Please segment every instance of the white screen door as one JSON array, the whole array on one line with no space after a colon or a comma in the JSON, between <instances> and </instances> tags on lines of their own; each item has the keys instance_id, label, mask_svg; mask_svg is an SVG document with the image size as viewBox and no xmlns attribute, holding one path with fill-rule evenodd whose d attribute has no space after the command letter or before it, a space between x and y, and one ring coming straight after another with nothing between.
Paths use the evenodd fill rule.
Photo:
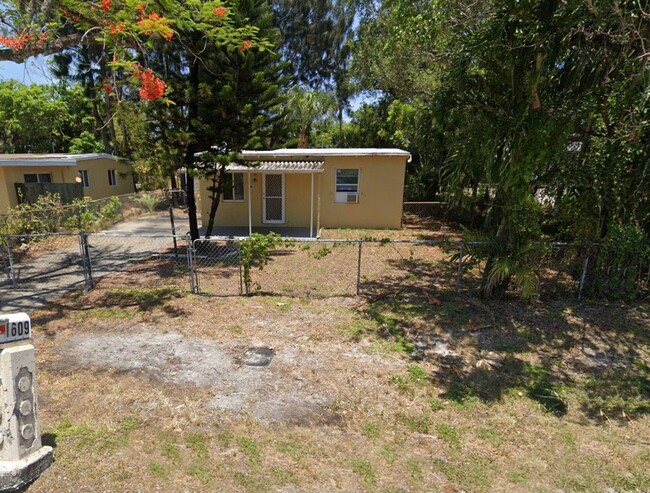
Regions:
<instances>
[{"instance_id":1,"label":"white screen door","mask_svg":"<svg viewBox=\"0 0 650 493\"><path fill-rule=\"evenodd\" d=\"M263 222L269 224L285 222L284 213L284 174L264 174L263 214L264 218Z\"/></svg>"}]
</instances>

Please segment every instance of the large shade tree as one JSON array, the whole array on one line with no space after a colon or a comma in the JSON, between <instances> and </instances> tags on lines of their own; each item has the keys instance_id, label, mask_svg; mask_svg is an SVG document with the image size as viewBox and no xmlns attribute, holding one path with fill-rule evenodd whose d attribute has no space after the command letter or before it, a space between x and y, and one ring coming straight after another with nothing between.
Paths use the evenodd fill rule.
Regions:
<instances>
[{"instance_id":1,"label":"large shade tree","mask_svg":"<svg viewBox=\"0 0 650 493\"><path fill-rule=\"evenodd\" d=\"M537 282L536 264L544 251L539 241L550 238L589 242L605 240L623 246L635 230L647 236L650 229L650 189L647 185L648 167L648 119L650 10L638 1L532 1L492 0L484 2L440 0L386 0L380 3L368 2L353 63L363 86L420 108L419 114L430 113L430 127L419 126L423 138L440 136L439 143L445 147L443 173L448 192L457 202L482 201L483 220L481 236L491 239L493 248L475 253L486 261L484 293L495 294L514 284L526 295L534 294Z\"/></svg>"},{"instance_id":2,"label":"large shade tree","mask_svg":"<svg viewBox=\"0 0 650 493\"><path fill-rule=\"evenodd\" d=\"M0 36L0 42L5 48L0 50L0 60L22 61L35 54L55 54L67 49L75 48L92 52L87 57L92 69L93 57L99 56L102 80L98 81L103 89L104 99L118 104L135 93L144 104L173 104L163 74L154 72L148 63L152 56L171 48L178 53L176 69L187 76L187 84L181 97L185 106L185 129L187 133L183 151L185 167L191 172L194 167L194 155L197 150L196 131L199 113L199 92L201 76L204 69L202 56L207 47L223 47L243 53L267 45L257 37L257 28L247 24L234 26L232 8L222 1L203 1L195 0L156 2L125 0L108 0L92 1L72 0L24 1L8 2L3 12L3 31ZM189 180L188 187L190 231L193 238L199 238L193 182ZM91 74L94 83L96 74Z\"/></svg>"}]
</instances>

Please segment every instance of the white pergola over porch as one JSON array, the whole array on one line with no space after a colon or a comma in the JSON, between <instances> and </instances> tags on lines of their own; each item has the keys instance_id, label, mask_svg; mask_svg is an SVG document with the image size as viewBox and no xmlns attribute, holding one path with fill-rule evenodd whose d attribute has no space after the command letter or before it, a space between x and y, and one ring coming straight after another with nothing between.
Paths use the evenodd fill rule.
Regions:
<instances>
[{"instance_id":1,"label":"white pergola over porch","mask_svg":"<svg viewBox=\"0 0 650 493\"><path fill-rule=\"evenodd\" d=\"M249 235L253 233L252 220L252 190L251 173L272 174L309 174L311 178L310 209L310 237L315 238L316 234L314 230L315 216L315 208L314 204L315 196L314 175L324 173L324 161L311 161L265 161L257 162L252 166L248 166L237 164L232 164L227 167L225 171L236 173L243 173L247 175L248 197L248 219ZM320 203L320 190L317 198Z\"/></svg>"}]
</instances>

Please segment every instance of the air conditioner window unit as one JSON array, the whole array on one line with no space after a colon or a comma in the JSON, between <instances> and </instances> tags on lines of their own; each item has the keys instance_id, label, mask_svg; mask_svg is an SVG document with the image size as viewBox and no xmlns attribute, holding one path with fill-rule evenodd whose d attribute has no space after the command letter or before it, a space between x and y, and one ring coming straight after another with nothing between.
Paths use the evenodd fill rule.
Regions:
<instances>
[{"instance_id":1,"label":"air conditioner window unit","mask_svg":"<svg viewBox=\"0 0 650 493\"><path fill-rule=\"evenodd\" d=\"M347 196L347 203L357 203L358 201L358 193L348 193Z\"/></svg>"}]
</instances>

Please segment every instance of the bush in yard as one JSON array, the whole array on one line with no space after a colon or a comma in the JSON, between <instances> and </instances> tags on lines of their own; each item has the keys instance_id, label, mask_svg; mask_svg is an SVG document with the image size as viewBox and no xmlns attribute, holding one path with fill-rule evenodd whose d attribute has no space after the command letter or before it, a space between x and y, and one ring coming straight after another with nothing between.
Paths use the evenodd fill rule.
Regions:
<instances>
[{"instance_id":1,"label":"bush in yard","mask_svg":"<svg viewBox=\"0 0 650 493\"><path fill-rule=\"evenodd\" d=\"M608 232L595 257L595 265L589 276L591 281L589 289L590 293L598 298L619 299L635 299L639 293L640 281L650 270L650 244L646 235L642 229L634 225L621 226L613 225L608 228Z\"/></svg>"},{"instance_id":2,"label":"bush in yard","mask_svg":"<svg viewBox=\"0 0 650 493\"><path fill-rule=\"evenodd\" d=\"M121 218L120 207L121 209L121 203L119 197L110 197L106 202L100 209L100 214L103 220L107 222L112 223L116 221Z\"/></svg>"},{"instance_id":3,"label":"bush in yard","mask_svg":"<svg viewBox=\"0 0 650 493\"><path fill-rule=\"evenodd\" d=\"M9 210L6 216L6 221L0 228L0 234L13 235L24 235L55 232L62 226L63 214L61 199L59 194L51 194L47 193L39 196L37 201L33 204L25 203L19 205Z\"/></svg>"},{"instance_id":4,"label":"bush in yard","mask_svg":"<svg viewBox=\"0 0 650 493\"><path fill-rule=\"evenodd\" d=\"M283 240L279 234L272 232L266 235L255 233L240 242L240 248L241 262L243 270L243 280L247 295L250 295L252 283L251 276L251 269L256 266L260 271L267 265L273 250L280 246L293 246L293 242L287 240Z\"/></svg>"},{"instance_id":5,"label":"bush in yard","mask_svg":"<svg viewBox=\"0 0 650 493\"><path fill-rule=\"evenodd\" d=\"M145 207L146 211L150 213L154 211L154 209L159 202L159 198L153 195L142 195L134 200Z\"/></svg>"},{"instance_id":6,"label":"bush in yard","mask_svg":"<svg viewBox=\"0 0 650 493\"><path fill-rule=\"evenodd\" d=\"M66 219L64 226L71 231L85 231L90 229L100 220L101 216L99 212L90 207L91 198L86 197L82 199L75 199L72 204L72 209L73 213Z\"/></svg>"}]
</instances>

